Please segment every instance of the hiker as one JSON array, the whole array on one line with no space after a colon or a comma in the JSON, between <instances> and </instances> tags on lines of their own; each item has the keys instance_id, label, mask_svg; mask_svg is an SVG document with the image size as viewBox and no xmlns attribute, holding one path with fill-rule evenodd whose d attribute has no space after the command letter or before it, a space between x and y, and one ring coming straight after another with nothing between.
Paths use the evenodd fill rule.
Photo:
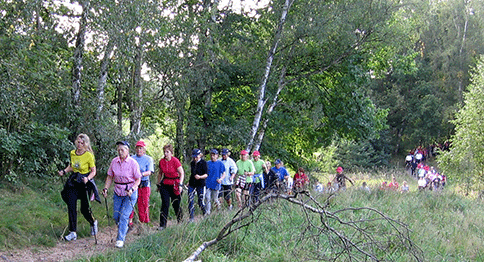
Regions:
<instances>
[{"instance_id":1,"label":"hiker","mask_svg":"<svg viewBox=\"0 0 484 262\"><path fill-rule=\"evenodd\" d=\"M133 210L138 198L138 190L141 180L141 174L138 162L129 155L130 146L127 141L120 141L116 143L118 156L113 159L107 172L107 176L103 193L104 197L107 197L110 186L114 181L113 206L113 218L118 226L117 240L114 247L123 248L125 239L128 229L129 217Z\"/></svg>"},{"instance_id":2,"label":"hiker","mask_svg":"<svg viewBox=\"0 0 484 262\"><path fill-rule=\"evenodd\" d=\"M184 174L184 170L181 163L178 158L174 157L173 154L173 145L169 144L163 147L164 157L159 162L159 174L157 184L162 201L160 213L160 225L159 230L163 230L166 227L170 204L171 202L179 224L182 220L181 195L183 188Z\"/></svg>"},{"instance_id":3,"label":"hiker","mask_svg":"<svg viewBox=\"0 0 484 262\"><path fill-rule=\"evenodd\" d=\"M91 235L93 236L97 235L98 229L98 223L93 216L89 204L91 193L94 193L97 201L101 203L99 196L98 191L93 179L96 175L95 158L90 143L89 137L85 134L79 134L74 142L77 149L70 151L70 163L66 168L58 172L60 176L66 175L67 173L72 172L72 173L67 180L61 193L62 198L68 207L69 227L69 234L63 237L67 241L72 241L77 239L77 200L81 199L81 212L85 218L90 223L91 229Z\"/></svg>"},{"instance_id":4,"label":"hiker","mask_svg":"<svg viewBox=\"0 0 484 262\"><path fill-rule=\"evenodd\" d=\"M252 153L253 159L252 163L253 162L255 170L255 173L253 177L253 187L251 188L251 192L249 192L250 196L253 198L254 202L258 201L260 193L265 187L265 182L263 174L268 172L268 169L266 165L265 161L261 160L260 157L261 155L259 151L255 151Z\"/></svg>"},{"instance_id":5,"label":"hiker","mask_svg":"<svg viewBox=\"0 0 484 262\"><path fill-rule=\"evenodd\" d=\"M223 149L222 152L222 160L221 160L225 167L225 170L226 174L222 181L221 185L222 189L221 194L219 197L223 197L227 203L230 211L233 208L232 201L231 197L233 189L233 183L235 176L237 172L237 167L235 161L231 158L230 157L230 151L227 149Z\"/></svg>"},{"instance_id":6,"label":"hiker","mask_svg":"<svg viewBox=\"0 0 484 262\"><path fill-rule=\"evenodd\" d=\"M346 191L346 180L347 180L353 185L354 185L353 181L349 178L343 173L343 167L339 166L336 171L337 171L337 173L334 179L334 182L336 182L338 192L340 190Z\"/></svg>"},{"instance_id":7,"label":"hiker","mask_svg":"<svg viewBox=\"0 0 484 262\"><path fill-rule=\"evenodd\" d=\"M276 183L276 185L279 191L279 193L283 193L285 190L286 184L289 177L290 177L289 174L283 165L283 163L280 159L276 159L275 162L275 167L272 167L271 169L275 174L277 178Z\"/></svg>"},{"instance_id":8,"label":"hiker","mask_svg":"<svg viewBox=\"0 0 484 262\"><path fill-rule=\"evenodd\" d=\"M131 157L136 160L139 165L142 178L138 191L138 216L140 223L150 223L149 210L149 201L151 192L150 181L150 176L154 171L154 167L153 160L151 156L146 155L146 144L141 140L136 143L135 149L136 153ZM132 227L132 220L134 216L134 211L131 213L129 226Z\"/></svg>"},{"instance_id":9,"label":"hiker","mask_svg":"<svg viewBox=\"0 0 484 262\"><path fill-rule=\"evenodd\" d=\"M298 172L295 174L293 179L294 181L294 188L295 192L304 191L309 183L309 180L307 176L304 172L304 168L300 167L299 169L298 167Z\"/></svg>"},{"instance_id":10,"label":"hiker","mask_svg":"<svg viewBox=\"0 0 484 262\"><path fill-rule=\"evenodd\" d=\"M188 186L188 195L190 222L194 222L194 202L195 194L197 194L198 200L198 204L201 210L203 215L206 215L206 210L204 202L205 188L205 181L208 176L208 169L206 161L203 159L203 155L200 149L193 149L192 154L191 169L191 173Z\"/></svg>"},{"instance_id":11,"label":"hiker","mask_svg":"<svg viewBox=\"0 0 484 262\"><path fill-rule=\"evenodd\" d=\"M238 203L239 208L241 208L246 204L246 200L249 196L249 189L252 183L252 177L255 171L255 168L251 160L248 159L248 153L245 149L240 152L240 159L236 163L237 169L238 169L237 173L238 175L236 181L236 195ZM241 197L244 195L244 198Z\"/></svg>"},{"instance_id":12,"label":"hiker","mask_svg":"<svg viewBox=\"0 0 484 262\"><path fill-rule=\"evenodd\" d=\"M210 153L210 159L207 163L208 173L207 171L208 176L206 179L206 192L205 199L206 213L209 215L211 212L211 204L212 200L214 200L218 209L220 210L220 202L218 197L221 186L222 181L225 176L225 166L218 158L218 149L212 149Z\"/></svg>"}]
</instances>

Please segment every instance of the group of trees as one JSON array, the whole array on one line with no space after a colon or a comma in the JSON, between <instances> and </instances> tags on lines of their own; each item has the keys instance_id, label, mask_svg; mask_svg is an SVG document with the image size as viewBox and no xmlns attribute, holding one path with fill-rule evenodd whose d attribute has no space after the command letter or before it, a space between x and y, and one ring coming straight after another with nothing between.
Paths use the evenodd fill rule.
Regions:
<instances>
[{"instance_id":1,"label":"group of trees","mask_svg":"<svg viewBox=\"0 0 484 262\"><path fill-rule=\"evenodd\" d=\"M242 149L261 150L266 154L283 158L290 166L309 165L317 160L313 153L331 145L344 145L345 151L373 152L381 157L360 161L358 165L383 164L391 153L398 153L419 143L429 143L448 138L454 127L449 121L463 101L463 92L469 81L468 69L484 51L480 41L484 34L482 24L484 5L477 0L420 1L364 0L338 1L289 0L271 1L261 7L247 1L244 6L216 1L82 0L77 1L41 0L30 1L8 0L0 3L0 108L0 178L13 180L24 174L46 175L65 163L70 142L80 131L91 135L99 166L111 159L114 141L123 138L133 140L150 135L158 128L175 144L177 156L188 161L191 148L229 147L235 151ZM128 134L122 132L125 122L129 123Z\"/></svg>"}]
</instances>

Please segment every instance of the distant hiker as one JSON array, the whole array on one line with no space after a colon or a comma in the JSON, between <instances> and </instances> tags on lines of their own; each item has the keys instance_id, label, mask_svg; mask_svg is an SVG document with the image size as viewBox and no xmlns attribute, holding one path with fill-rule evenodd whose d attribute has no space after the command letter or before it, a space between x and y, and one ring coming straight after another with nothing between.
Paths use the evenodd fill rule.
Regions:
<instances>
[{"instance_id":1,"label":"distant hiker","mask_svg":"<svg viewBox=\"0 0 484 262\"><path fill-rule=\"evenodd\" d=\"M239 208L242 208L246 204L246 200L249 196L249 189L252 183L252 178L255 172L255 168L252 161L248 157L248 153L245 149L240 152L240 159L236 163L238 171L237 170L236 189L236 195L238 203ZM241 196L244 195L244 198Z\"/></svg>"},{"instance_id":2,"label":"distant hiker","mask_svg":"<svg viewBox=\"0 0 484 262\"><path fill-rule=\"evenodd\" d=\"M286 193L286 184L289 177L290 177L289 174L283 165L283 163L280 159L276 159L275 163L275 167L272 167L271 170L273 171L277 178L276 185L279 192L280 193Z\"/></svg>"},{"instance_id":3,"label":"distant hiker","mask_svg":"<svg viewBox=\"0 0 484 262\"><path fill-rule=\"evenodd\" d=\"M179 224L182 220L181 195L183 188L184 175L184 170L181 163L178 158L174 157L173 154L174 150L172 144L163 146L164 156L159 162L159 173L157 181L157 186L158 186L161 198L160 223L159 229L162 230L166 227L170 204L171 202Z\"/></svg>"},{"instance_id":4,"label":"distant hiker","mask_svg":"<svg viewBox=\"0 0 484 262\"><path fill-rule=\"evenodd\" d=\"M222 152L222 160L221 160L225 167L225 170L226 174L222 181L221 186L222 188L221 195L218 196L223 196L228 205L229 209L232 209L232 201L231 197L233 189L234 180L237 172L237 167L235 161L231 158L230 157L230 151L227 149L223 149Z\"/></svg>"},{"instance_id":5,"label":"distant hiker","mask_svg":"<svg viewBox=\"0 0 484 262\"><path fill-rule=\"evenodd\" d=\"M344 171L342 167L340 166L336 169L337 173L334 179L334 183L337 187L337 190L346 190L346 180L347 180L353 185L354 185L353 181L344 174L343 171Z\"/></svg>"},{"instance_id":6,"label":"distant hiker","mask_svg":"<svg viewBox=\"0 0 484 262\"><path fill-rule=\"evenodd\" d=\"M203 215L206 215L206 210L204 202L205 188L205 183L208 176L208 167L206 162L203 158L203 155L200 149L193 149L192 153L191 170L191 174L189 179L188 190L188 203L189 207L190 222L194 222L194 213L195 207L194 202L195 194L197 194L198 200L198 204L201 210Z\"/></svg>"},{"instance_id":7,"label":"distant hiker","mask_svg":"<svg viewBox=\"0 0 484 262\"><path fill-rule=\"evenodd\" d=\"M295 174L293 179L294 181L294 191L296 192L305 190L309 184L309 180L307 176L304 172L304 168L300 167L299 169L298 167L298 172Z\"/></svg>"},{"instance_id":8,"label":"distant hiker","mask_svg":"<svg viewBox=\"0 0 484 262\"><path fill-rule=\"evenodd\" d=\"M407 182L408 181L404 181L402 182L401 193L408 193L409 191L409 186Z\"/></svg>"},{"instance_id":9,"label":"distant hiker","mask_svg":"<svg viewBox=\"0 0 484 262\"><path fill-rule=\"evenodd\" d=\"M399 185L394 176L392 176L392 182L390 182L390 184L388 186L389 189L392 190L397 191L399 187Z\"/></svg>"},{"instance_id":10,"label":"distant hiker","mask_svg":"<svg viewBox=\"0 0 484 262\"><path fill-rule=\"evenodd\" d=\"M215 201L217 208L220 209L220 202L218 196L221 189L221 183L225 176L226 171L225 166L218 158L218 149L212 149L210 153L210 159L207 163L208 172L208 176L206 179L206 188L205 203L207 215L211 213L211 202Z\"/></svg>"},{"instance_id":11,"label":"distant hiker","mask_svg":"<svg viewBox=\"0 0 484 262\"><path fill-rule=\"evenodd\" d=\"M138 209L139 221L142 223L150 223L149 208L149 201L151 192L150 181L150 176L154 171L154 167L153 160L150 156L146 155L146 144L141 140L136 143L135 150L136 154L131 156L139 163L140 171L142 176L140 185L138 191ZM132 224L132 219L134 215L134 210L130 217L130 227Z\"/></svg>"},{"instance_id":12,"label":"distant hiker","mask_svg":"<svg viewBox=\"0 0 484 262\"><path fill-rule=\"evenodd\" d=\"M104 197L107 197L109 188L114 181L113 206L113 217L118 227L117 240L114 247L120 248L124 246L125 239L128 229L129 217L133 210L138 198L138 190L141 180L141 174L138 162L129 156L130 144L126 141L121 141L116 143L118 156L113 159L107 172L107 176L103 193Z\"/></svg>"},{"instance_id":13,"label":"distant hiker","mask_svg":"<svg viewBox=\"0 0 484 262\"><path fill-rule=\"evenodd\" d=\"M76 149L70 152L70 164L64 169L59 171L59 175L62 176L72 171L72 173L67 180L61 193L62 198L68 207L69 227L69 234L64 237L65 240L72 241L77 239L77 200L81 199L81 212L85 218L91 225L91 235L97 235L98 229L98 222L94 218L89 206L90 196L93 193L97 201L101 203L99 196L98 191L93 179L96 175L95 158L90 143L89 137L85 134L79 134L76 139L75 142Z\"/></svg>"},{"instance_id":14,"label":"distant hiker","mask_svg":"<svg viewBox=\"0 0 484 262\"><path fill-rule=\"evenodd\" d=\"M266 180L265 182L263 174L268 171L268 169L264 161L260 159L261 155L259 151L254 151L252 154L253 158L252 162L253 162L255 170L255 172L253 178L253 186L251 190L250 194L254 201L258 201L260 193L265 186Z\"/></svg>"}]
</instances>

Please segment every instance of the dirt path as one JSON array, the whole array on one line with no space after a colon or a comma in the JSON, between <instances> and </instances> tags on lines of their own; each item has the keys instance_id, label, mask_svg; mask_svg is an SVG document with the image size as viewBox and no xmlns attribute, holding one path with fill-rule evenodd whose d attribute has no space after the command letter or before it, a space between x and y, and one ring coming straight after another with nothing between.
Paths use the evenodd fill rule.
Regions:
<instances>
[{"instance_id":1,"label":"dirt path","mask_svg":"<svg viewBox=\"0 0 484 262\"><path fill-rule=\"evenodd\" d=\"M0 262L6 261L11 262L23 261L30 262L36 262L40 261L44 262L65 261L79 258L88 257L98 254L104 253L108 251L116 249L114 246L117 233L117 227L115 226L101 228L97 236L97 244L96 246L94 237L79 238L75 241L69 242L60 239L56 246L51 248L43 247L31 247L23 249L0 252ZM146 225L141 225L137 224L133 229L126 237L126 243L128 244L142 236L156 232L156 227L149 227Z\"/></svg>"}]
</instances>

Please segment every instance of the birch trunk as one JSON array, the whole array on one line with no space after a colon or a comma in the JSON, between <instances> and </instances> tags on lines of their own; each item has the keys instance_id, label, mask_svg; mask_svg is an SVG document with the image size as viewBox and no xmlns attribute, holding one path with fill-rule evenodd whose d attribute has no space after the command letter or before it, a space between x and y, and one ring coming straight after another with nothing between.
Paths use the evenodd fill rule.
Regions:
<instances>
[{"instance_id":1,"label":"birch trunk","mask_svg":"<svg viewBox=\"0 0 484 262\"><path fill-rule=\"evenodd\" d=\"M285 23L288 12L294 0L285 0L285 3L282 12L281 16L271 49L270 49L268 57L266 62L265 71L259 90L259 96L256 114L255 113L254 119L251 130L250 140L246 148L249 151L253 148L254 141L259 129L260 123L264 109L265 104L267 100L265 98L267 84L270 74L275 53L276 53L279 43L282 37L283 27Z\"/></svg>"},{"instance_id":2,"label":"birch trunk","mask_svg":"<svg viewBox=\"0 0 484 262\"><path fill-rule=\"evenodd\" d=\"M135 57L135 65L133 71L133 79L132 94L130 98L131 104L130 108L131 112L130 120L131 124L130 134L131 136L140 134L141 128L141 118L143 110L143 104L142 81L141 77L142 55L141 45L137 46L137 51Z\"/></svg>"},{"instance_id":3,"label":"birch trunk","mask_svg":"<svg viewBox=\"0 0 484 262\"><path fill-rule=\"evenodd\" d=\"M262 127L260 131L254 147L254 151L259 150L267 128L267 124L274 109L278 102L278 97L281 92L284 88L286 84L285 80L286 68L285 66L284 66L280 76L280 78L278 82L278 88L276 93L272 101L272 102L267 111L266 118L263 123Z\"/></svg>"},{"instance_id":4,"label":"birch trunk","mask_svg":"<svg viewBox=\"0 0 484 262\"><path fill-rule=\"evenodd\" d=\"M114 47L114 42L111 38L107 44L103 59L102 59L100 67L100 73L98 81L97 93L98 103L97 114L97 118L99 118L103 109L104 105L105 97L105 89L107 81L108 71L111 55L113 51Z\"/></svg>"},{"instance_id":5,"label":"birch trunk","mask_svg":"<svg viewBox=\"0 0 484 262\"><path fill-rule=\"evenodd\" d=\"M81 91L81 75L82 71L83 55L85 43L85 35L88 15L90 3L89 1L80 1L79 3L82 8L82 12L80 21L79 26L79 31L77 35L75 48L74 53L73 78L72 94L73 96L73 104L77 109L80 105Z\"/></svg>"}]
</instances>

